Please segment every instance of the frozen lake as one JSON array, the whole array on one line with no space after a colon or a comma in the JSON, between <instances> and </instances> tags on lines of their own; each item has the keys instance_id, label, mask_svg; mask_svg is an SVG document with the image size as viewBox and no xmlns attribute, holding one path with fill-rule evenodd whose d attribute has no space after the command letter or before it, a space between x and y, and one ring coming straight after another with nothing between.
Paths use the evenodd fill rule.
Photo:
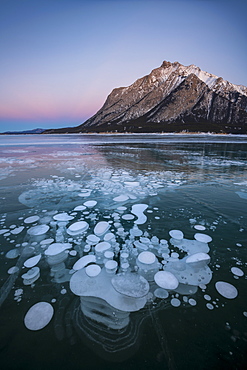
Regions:
<instances>
[{"instance_id":1,"label":"frozen lake","mask_svg":"<svg viewBox=\"0 0 247 370\"><path fill-rule=\"evenodd\" d=\"M71 369L114 369L123 370L150 369L155 370L178 369L247 369L247 302L246 298L247 244L247 136L205 135L119 135L36 135L0 136L0 357L1 369Z\"/></svg>"}]
</instances>

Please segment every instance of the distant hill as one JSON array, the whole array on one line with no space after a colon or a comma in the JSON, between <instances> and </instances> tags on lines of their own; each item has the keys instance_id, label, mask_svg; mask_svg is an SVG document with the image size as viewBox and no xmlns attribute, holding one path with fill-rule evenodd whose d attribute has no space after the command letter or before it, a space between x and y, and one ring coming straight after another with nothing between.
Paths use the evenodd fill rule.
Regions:
<instances>
[{"instance_id":1,"label":"distant hill","mask_svg":"<svg viewBox=\"0 0 247 370\"><path fill-rule=\"evenodd\" d=\"M230 83L222 78L203 71L195 65L185 66L177 62L172 63L164 61L160 67L155 69L148 75L136 80L131 86L117 88L112 91L99 111L85 122L76 127L47 130L43 133L68 133L107 132L138 132L142 133L165 132L207 132L224 133L247 134L247 87Z\"/></svg>"},{"instance_id":2,"label":"distant hill","mask_svg":"<svg viewBox=\"0 0 247 370\"><path fill-rule=\"evenodd\" d=\"M0 134L3 135L9 135L30 134L40 134L44 132L45 131L47 130L41 128L37 128L32 130L18 131L8 131L1 133Z\"/></svg>"}]
</instances>

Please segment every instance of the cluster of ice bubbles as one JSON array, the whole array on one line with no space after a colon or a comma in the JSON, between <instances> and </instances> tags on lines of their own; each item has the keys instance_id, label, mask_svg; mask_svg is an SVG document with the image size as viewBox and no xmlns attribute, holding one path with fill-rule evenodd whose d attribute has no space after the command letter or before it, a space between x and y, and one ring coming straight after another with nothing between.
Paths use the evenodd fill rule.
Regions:
<instances>
[{"instance_id":1,"label":"cluster of ice bubbles","mask_svg":"<svg viewBox=\"0 0 247 370\"><path fill-rule=\"evenodd\" d=\"M80 168L69 167L63 170L67 175L74 176L74 179L68 179L62 176L53 175L50 179L41 179L33 181L33 189L27 191L22 193L19 198L20 202L30 207L39 206L42 204L45 208L53 205L64 204L66 201L78 203L78 196L85 198L96 192L100 193L103 202L109 202L108 206L114 208L114 200L112 203L112 198L120 197L117 201L127 201L134 202L146 196L156 196L162 190L166 189L173 190L187 182L183 173L178 173L170 171L156 172L151 172L145 171L136 175L130 171L118 170L113 170L110 168L104 168L99 170L83 168L83 175L81 175ZM85 187L84 177L87 178Z\"/></svg>"},{"instance_id":2,"label":"cluster of ice bubbles","mask_svg":"<svg viewBox=\"0 0 247 370\"><path fill-rule=\"evenodd\" d=\"M24 242L17 244L5 254L8 259L19 258L15 266L9 268L8 273L17 277L22 267L27 270L21 275L24 286L33 286L40 276L40 260L49 266L51 279L56 283L68 283L72 293L80 298L80 307L82 314L94 321L114 330L119 330L128 326L131 313L138 311L158 300L167 300L173 308L185 304L193 306L197 304L195 296L199 286L204 292L212 277L210 266L209 244L213 239L205 233L204 225L195 225L196 232L192 240L185 238L182 230L169 230L169 241L149 234L144 226L148 218L145 213L148 209L148 204L138 203L127 207L121 204L126 200L126 195L119 195L113 198L117 208L104 219L101 212L96 208L97 200L89 199L69 212L47 211L24 218L20 218L21 224L1 229L0 232L7 241L14 242L16 237L22 235ZM24 318L24 325L31 330L39 330L45 327L53 317L54 309L51 303L42 301L37 303L29 309ZM215 285L217 292L226 299L235 299L238 294L237 289L228 282L218 281ZM241 269L233 266L232 273L239 277L245 275ZM214 309L210 296L205 294L207 309ZM16 289L15 300L20 301L24 289ZM1 288L0 304L5 293ZM72 257L75 261L70 268Z\"/></svg>"}]
</instances>

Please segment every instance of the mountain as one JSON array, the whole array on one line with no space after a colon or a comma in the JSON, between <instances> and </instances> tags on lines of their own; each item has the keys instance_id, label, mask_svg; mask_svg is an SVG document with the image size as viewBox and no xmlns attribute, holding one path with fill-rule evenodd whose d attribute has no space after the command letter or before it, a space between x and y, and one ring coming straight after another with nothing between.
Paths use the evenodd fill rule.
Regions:
<instances>
[{"instance_id":1,"label":"mountain","mask_svg":"<svg viewBox=\"0 0 247 370\"><path fill-rule=\"evenodd\" d=\"M40 128L36 128L36 129L21 131L8 131L1 133L0 134L5 135L9 135L30 134L40 134L44 132L45 131L47 130Z\"/></svg>"},{"instance_id":2,"label":"mountain","mask_svg":"<svg viewBox=\"0 0 247 370\"><path fill-rule=\"evenodd\" d=\"M93 116L85 122L77 127L46 131L45 133L74 132L74 133L95 132L176 132L184 131L197 132L234 133L247 134L247 87L240 85L235 85L212 74L203 71L195 65L185 66L177 62L172 63L164 61L160 67L152 70L150 74L135 81L131 86L115 88L107 98L102 108Z\"/></svg>"}]
</instances>

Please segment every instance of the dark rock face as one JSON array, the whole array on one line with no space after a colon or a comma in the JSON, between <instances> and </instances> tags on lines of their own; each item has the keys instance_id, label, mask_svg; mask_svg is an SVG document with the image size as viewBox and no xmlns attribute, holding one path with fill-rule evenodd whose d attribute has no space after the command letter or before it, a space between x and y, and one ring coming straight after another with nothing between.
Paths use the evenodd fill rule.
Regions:
<instances>
[{"instance_id":1,"label":"dark rock face","mask_svg":"<svg viewBox=\"0 0 247 370\"><path fill-rule=\"evenodd\" d=\"M92 117L80 126L70 129L59 130L59 132L172 132L186 131L226 133L247 133L247 88L240 85L234 85L214 75L202 71L197 67L193 65L186 67L177 62L173 63L164 61L161 67L153 70L150 74L139 79L129 86L114 89L108 97L102 108Z\"/></svg>"}]
</instances>

